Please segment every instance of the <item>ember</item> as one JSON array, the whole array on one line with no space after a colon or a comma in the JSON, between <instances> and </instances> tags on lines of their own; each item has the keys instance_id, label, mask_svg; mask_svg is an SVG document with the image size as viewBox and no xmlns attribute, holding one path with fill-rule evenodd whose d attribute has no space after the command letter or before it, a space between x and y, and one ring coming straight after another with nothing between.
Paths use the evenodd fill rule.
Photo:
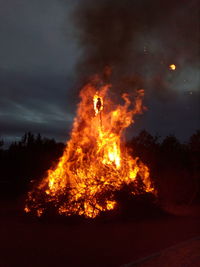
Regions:
<instances>
[{"instance_id":1,"label":"ember","mask_svg":"<svg viewBox=\"0 0 200 267\"><path fill-rule=\"evenodd\" d=\"M148 167L141 162L138 158L132 158L122 141L122 137L125 129L133 122L133 117L143 111L142 102L142 98L144 94L144 90L138 90L133 106L127 94L122 95L124 102L123 106L114 104L109 96L110 84L102 85L102 82L95 80L85 86L80 93L81 101L78 107L77 116L74 121L71 138L67 143L65 150L55 169L50 169L47 174L39 184L28 195L25 212L33 212L40 216L44 213L47 206L53 206L58 214L71 215L82 215L86 217L94 218L103 211L114 209L117 204L115 198L115 192L119 190L125 184L130 185L134 194L149 192L153 192Z\"/></svg>"}]
</instances>

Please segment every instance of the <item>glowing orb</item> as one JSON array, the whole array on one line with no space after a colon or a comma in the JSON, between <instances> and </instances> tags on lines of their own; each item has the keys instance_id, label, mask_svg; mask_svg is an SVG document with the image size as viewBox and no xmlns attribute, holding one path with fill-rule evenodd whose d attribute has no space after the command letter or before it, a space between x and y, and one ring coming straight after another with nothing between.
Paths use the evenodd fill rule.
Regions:
<instances>
[{"instance_id":1,"label":"glowing orb","mask_svg":"<svg viewBox=\"0 0 200 267\"><path fill-rule=\"evenodd\" d=\"M174 64L172 64L168 67L172 70L175 70L176 69L176 65Z\"/></svg>"}]
</instances>

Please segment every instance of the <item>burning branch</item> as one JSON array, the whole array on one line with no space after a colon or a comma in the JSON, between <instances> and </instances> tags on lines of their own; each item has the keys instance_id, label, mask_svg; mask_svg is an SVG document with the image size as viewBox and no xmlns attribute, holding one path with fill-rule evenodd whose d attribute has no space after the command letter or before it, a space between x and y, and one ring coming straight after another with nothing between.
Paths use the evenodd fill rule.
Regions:
<instances>
[{"instance_id":1,"label":"burning branch","mask_svg":"<svg viewBox=\"0 0 200 267\"><path fill-rule=\"evenodd\" d=\"M93 84L88 84L82 90L80 94L81 98L70 139L67 144L63 155L60 159L56 168L48 171L47 175L33 191L29 193L25 210L26 212L35 211L39 217L49 204L53 206L59 214L71 215L75 214L93 218L100 214L100 212L114 209L117 204L114 198L114 192L118 190L125 184L132 186L133 195L137 192L153 192L148 167L138 160L131 157L121 140L124 131L133 121L133 117L137 114L142 112L142 98L144 94L144 90L139 90L135 100L134 108L131 108L131 102L127 94L123 94L124 105L116 105L109 99L108 92L110 85L101 86L99 90ZM93 105L91 104L93 98Z\"/></svg>"}]
</instances>

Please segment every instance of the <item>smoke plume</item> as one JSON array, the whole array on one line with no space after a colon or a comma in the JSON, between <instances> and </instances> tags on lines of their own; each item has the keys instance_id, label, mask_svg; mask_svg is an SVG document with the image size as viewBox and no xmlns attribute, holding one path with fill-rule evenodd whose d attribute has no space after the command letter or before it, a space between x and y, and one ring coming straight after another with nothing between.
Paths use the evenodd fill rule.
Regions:
<instances>
[{"instance_id":1,"label":"smoke plume","mask_svg":"<svg viewBox=\"0 0 200 267\"><path fill-rule=\"evenodd\" d=\"M127 87L136 88L145 86L150 88L162 96L160 92L170 88L170 80L172 75L169 71L168 66L170 63L175 62L181 66L193 60L193 65L198 57L198 14L197 1L175 0L164 1L156 0L152 1L146 0L100 0L96 1L90 0L82 0L78 5L76 10L73 15L77 31L76 32L78 38L82 56L77 67L81 78L85 78L95 73L101 73L105 66L110 66L113 70L111 78L119 87L122 85Z\"/></svg>"}]
</instances>

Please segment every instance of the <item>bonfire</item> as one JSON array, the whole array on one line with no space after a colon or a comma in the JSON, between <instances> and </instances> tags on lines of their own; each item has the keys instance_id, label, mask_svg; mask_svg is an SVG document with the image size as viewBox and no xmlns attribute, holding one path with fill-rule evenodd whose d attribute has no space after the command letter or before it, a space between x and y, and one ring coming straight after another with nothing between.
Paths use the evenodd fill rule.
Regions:
<instances>
[{"instance_id":1,"label":"bonfire","mask_svg":"<svg viewBox=\"0 0 200 267\"><path fill-rule=\"evenodd\" d=\"M55 167L48 170L46 175L28 194L25 209L26 212L32 212L37 214L37 216L41 216L49 206L53 207L56 213L68 216L73 215L80 215L85 217L94 218L104 211L112 210L116 208L118 203L115 198L115 193L121 189L124 185L130 185L132 194L134 195L154 191L152 186L148 167L137 157L133 158L125 144L124 139L124 132L127 127L134 122L134 116L143 112L142 100L144 95L144 90L137 90L134 97L134 101L131 101L127 93L122 95L123 104L115 104L110 96L111 84L104 84L97 77L82 88L80 95L81 100L78 106L77 114L74 120L70 139L67 143L62 156Z\"/></svg>"}]
</instances>

